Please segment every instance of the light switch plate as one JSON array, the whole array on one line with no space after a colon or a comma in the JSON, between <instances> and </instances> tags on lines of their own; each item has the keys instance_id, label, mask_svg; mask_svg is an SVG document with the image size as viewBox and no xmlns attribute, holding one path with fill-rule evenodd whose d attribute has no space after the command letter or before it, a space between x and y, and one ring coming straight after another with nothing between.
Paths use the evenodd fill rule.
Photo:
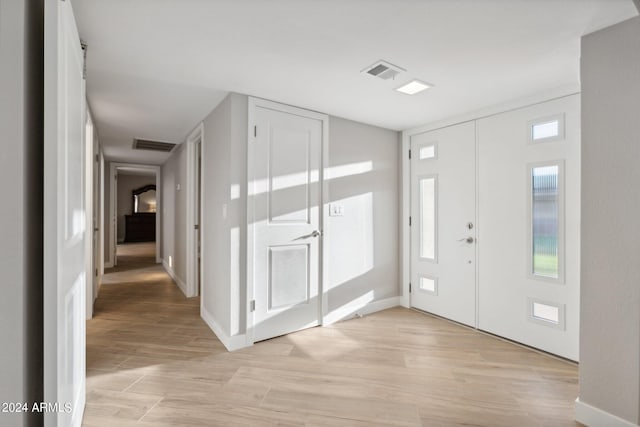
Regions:
<instances>
[{"instance_id":1,"label":"light switch plate","mask_svg":"<svg viewBox=\"0 0 640 427\"><path fill-rule=\"evenodd\" d=\"M329 207L329 216L343 216L344 214L344 205L337 203L331 203Z\"/></svg>"}]
</instances>

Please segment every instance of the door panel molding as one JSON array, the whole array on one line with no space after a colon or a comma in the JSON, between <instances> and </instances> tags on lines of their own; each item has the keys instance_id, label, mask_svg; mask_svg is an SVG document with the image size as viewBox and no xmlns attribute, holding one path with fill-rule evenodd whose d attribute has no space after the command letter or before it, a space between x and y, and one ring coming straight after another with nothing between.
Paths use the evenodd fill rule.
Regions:
<instances>
[{"instance_id":1,"label":"door panel molding","mask_svg":"<svg viewBox=\"0 0 640 427\"><path fill-rule=\"evenodd\" d=\"M323 239L330 234L328 227L328 207L329 193L328 184L324 177L324 173L329 157L328 139L329 115L254 97L248 97L248 120L247 139L248 143L247 158L247 191L248 195L247 210L247 291L246 310L247 316L246 345L252 345L256 340L255 327L255 317L253 309L256 293L256 283L254 279L256 268L255 260L256 242L256 228L255 223L257 216L253 196L264 190L264 184L258 182L254 177L257 165L257 154L255 150L256 134L257 109L260 108L321 121L321 151L317 178L319 185L319 200L318 213L319 229L325 237L319 237L318 258L318 301L317 324L323 324L328 311L326 288L325 284L327 275L327 262L326 245Z\"/></svg>"}]
</instances>

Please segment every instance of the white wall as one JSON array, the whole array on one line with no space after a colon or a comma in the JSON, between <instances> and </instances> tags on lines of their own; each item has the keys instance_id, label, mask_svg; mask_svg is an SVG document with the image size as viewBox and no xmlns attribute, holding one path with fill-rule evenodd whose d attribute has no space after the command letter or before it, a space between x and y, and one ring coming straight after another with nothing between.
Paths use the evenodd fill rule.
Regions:
<instances>
[{"instance_id":1,"label":"white wall","mask_svg":"<svg viewBox=\"0 0 640 427\"><path fill-rule=\"evenodd\" d=\"M160 208L162 215L162 226L161 255L164 265L168 268L180 287L185 293L186 273L186 193L186 181L187 157L184 145L180 145L162 167L161 175L162 185L162 203Z\"/></svg>"},{"instance_id":2,"label":"white wall","mask_svg":"<svg viewBox=\"0 0 640 427\"><path fill-rule=\"evenodd\" d=\"M583 37L581 70L582 90L582 218L580 384L580 402L634 423L640 423L640 225L640 191L637 186L640 181L640 71L640 16ZM579 421L581 416L595 414L579 404L576 408ZM614 425L610 419L599 425Z\"/></svg>"},{"instance_id":3,"label":"white wall","mask_svg":"<svg viewBox=\"0 0 640 427\"><path fill-rule=\"evenodd\" d=\"M133 211L132 194L132 190L140 188L147 185L156 185L155 176L128 175L123 173L118 173L117 184L117 240L119 243L124 241L125 237L125 215L131 215Z\"/></svg>"},{"instance_id":4,"label":"white wall","mask_svg":"<svg viewBox=\"0 0 640 427\"><path fill-rule=\"evenodd\" d=\"M330 216L325 241L328 246L328 281L327 285L329 317L333 319L337 309L339 318L356 313L363 304L399 295L399 225L398 220L399 206L399 133L393 131L330 116L329 127L329 157L328 168L330 202L344 206L344 216Z\"/></svg>"},{"instance_id":5,"label":"white wall","mask_svg":"<svg viewBox=\"0 0 640 427\"><path fill-rule=\"evenodd\" d=\"M43 361L42 272L43 153L43 1L0 0L0 111L0 139L2 143L0 154L0 178L3 182L2 191L3 202L0 206L0 270L2 274L2 297L0 301L0 340L2 347L0 354L0 402L34 402L42 400ZM13 426L39 425L43 420L40 414L0 413L0 425Z\"/></svg>"},{"instance_id":6,"label":"white wall","mask_svg":"<svg viewBox=\"0 0 640 427\"><path fill-rule=\"evenodd\" d=\"M364 303L397 296L399 292L398 273L399 133L338 118L331 118L329 140L330 195L331 200L344 205L345 216L331 218L325 241L330 247L328 303L330 311L340 312L340 318L356 313ZM247 156L248 96L230 93L204 121L203 156L203 217L202 221L203 247L202 316L225 339L246 333L246 304Z\"/></svg>"},{"instance_id":7,"label":"white wall","mask_svg":"<svg viewBox=\"0 0 640 427\"><path fill-rule=\"evenodd\" d=\"M202 302L203 316L214 323L225 336L242 335L246 330L246 197L247 99L245 95L229 94L204 121L204 135L202 147L203 184L202 188L203 206L202 231L203 241L203 259Z\"/></svg>"}]
</instances>

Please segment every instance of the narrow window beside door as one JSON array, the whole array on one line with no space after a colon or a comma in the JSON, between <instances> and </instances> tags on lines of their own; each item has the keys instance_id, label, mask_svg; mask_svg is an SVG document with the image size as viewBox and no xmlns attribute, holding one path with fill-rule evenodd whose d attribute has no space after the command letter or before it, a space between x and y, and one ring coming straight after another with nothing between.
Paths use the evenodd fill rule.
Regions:
<instances>
[{"instance_id":1,"label":"narrow window beside door","mask_svg":"<svg viewBox=\"0 0 640 427\"><path fill-rule=\"evenodd\" d=\"M435 260L436 252L436 205L437 183L436 176L420 179L420 257L431 260Z\"/></svg>"},{"instance_id":2,"label":"narrow window beside door","mask_svg":"<svg viewBox=\"0 0 640 427\"><path fill-rule=\"evenodd\" d=\"M561 265L561 228L562 224L561 211L561 169L560 164L550 164L530 168L531 233L531 269L530 273L534 276L553 279L560 279Z\"/></svg>"}]
</instances>

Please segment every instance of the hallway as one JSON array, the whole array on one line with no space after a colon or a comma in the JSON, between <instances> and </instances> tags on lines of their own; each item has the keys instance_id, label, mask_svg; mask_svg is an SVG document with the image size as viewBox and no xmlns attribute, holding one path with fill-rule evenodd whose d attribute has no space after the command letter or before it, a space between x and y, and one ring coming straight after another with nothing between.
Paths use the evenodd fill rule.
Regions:
<instances>
[{"instance_id":1,"label":"hallway","mask_svg":"<svg viewBox=\"0 0 640 427\"><path fill-rule=\"evenodd\" d=\"M314 328L260 343L250 348L228 353L199 316L198 299L186 299L160 266L153 263L152 250L147 243L121 247L118 267L109 271L96 304L95 318L87 322L87 402L83 426L183 426L276 425L341 426L402 425L448 426L467 425L502 426L577 426L573 419L573 400L577 393L577 366L558 360L431 316L402 308L396 308L324 328Z\"/></svg>"}]
</instances>

